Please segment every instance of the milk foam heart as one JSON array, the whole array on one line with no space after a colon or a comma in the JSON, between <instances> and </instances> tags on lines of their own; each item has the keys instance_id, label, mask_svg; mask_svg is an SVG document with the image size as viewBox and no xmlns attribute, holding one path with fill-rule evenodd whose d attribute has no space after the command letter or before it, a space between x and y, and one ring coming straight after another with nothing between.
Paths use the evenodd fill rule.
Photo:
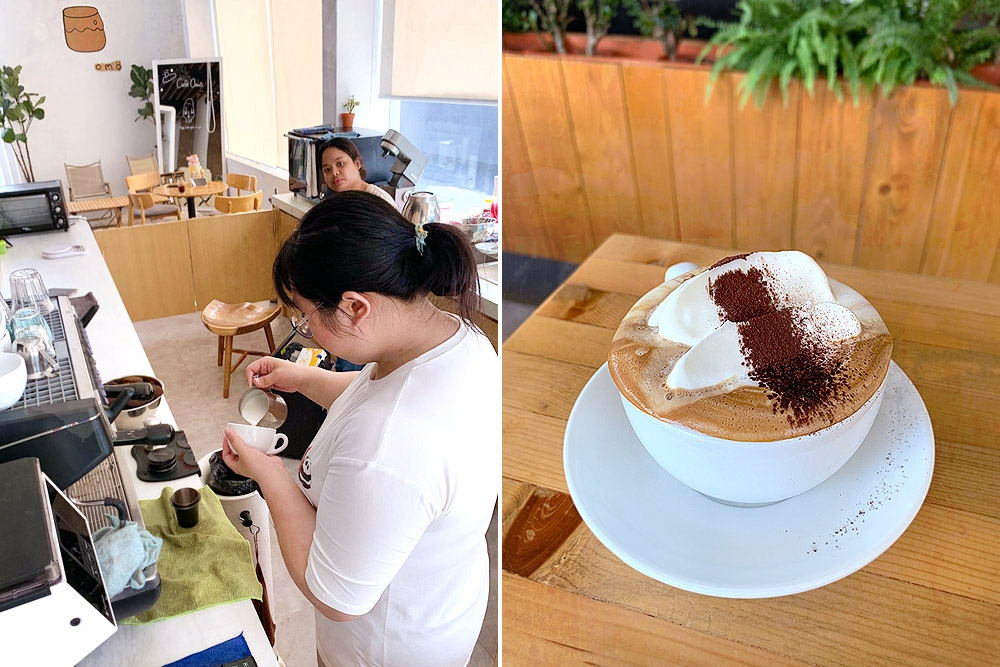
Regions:
<instances>
[{"instance_id":1,"label":"milk foam heart","mask_svg":"<svg viewBox=\"0 0 1000 667\"><path fill-rule=\"evenodd\" d=\"M700 272L683 274L667 281L640 298L620 324L609 355L609 370L624 398L646 413L718 437L757 441L794 437L819 430L853 414L873 393L887 373L892 339L875 309L858 292L828 278L812 257L797 251L751 253L727 258Z\"/></svg>"},{"instance_id":2,"label":"milk foam heart","mask_svg":"<svg viewBox=\"0 0 1000 667\"><path fill-rule=\"evenodd\" d=\"M818 343L825 344L845 340L861 334L858 318L847 308L837 303L825 273L808 255L797 251L752 253L715 266L684 283L670 294L650 315L649 322L663 339L690 346L690 350L679 359L667 378L669 388L694 390L723 385L730 388L760 385L751 378L752 364L741 351L739 328L727 319L723 310L713 297L713 287L725 276L734 272L746 274L756 272L765 277L772 306L790 309L805 332ZM737 313L737 321L746 321L763 312ZM746 310L753 311L753 304L739 304Z\"/></svg>"}]
</instances>

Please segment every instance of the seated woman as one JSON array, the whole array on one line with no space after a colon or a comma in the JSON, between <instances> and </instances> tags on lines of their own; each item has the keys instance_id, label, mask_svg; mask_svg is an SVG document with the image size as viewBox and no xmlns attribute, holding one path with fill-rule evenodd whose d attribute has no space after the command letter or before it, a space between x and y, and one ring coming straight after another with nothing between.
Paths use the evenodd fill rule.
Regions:
<instances>
[{"instance_id":1,"label":"seated woman","mask_svg":"<svg viewBox=\"0 0 1000 667\"><path fill-rule=\"evenodd\" d=\"M490 342L470 321L478 288L475 259L467 239L449 224L412 225L392 206L360 192L334 193L306 213L299 228L285 241L274 263L273 278L278 297L303 315L296 328L334 353L366 364L360 373L335 373L266 356L247 367L246 380L251 386L302 393L330 410L304 455L296 477L289 476L281 459L250 447L228 428L222 441L223 460L233 471L256 480L269 507L282 557L293 581L316 609L316 640L321 666L463 667L472 653L484 619L489 589L488 557L485 536L498 495L500 478L500 379L498 358ZM461 317L442 311L427 298L431 294L457 297Z\"/></svg>"},{"instance_id":2,"label":"seated woman","mask_svg":"<svg viewBox=\"0 0 1000 667\"><path fill-rule=\"evenodd\" d=\"M386 191L375 185L366 182L367 174L362 156L354 143L348 139L340 137L336 137L325 142L320 148L320 156L322 172L325 183L333 192L362 191L379 196L395 206L393 199Z\"/></svg>"}]
</instances>

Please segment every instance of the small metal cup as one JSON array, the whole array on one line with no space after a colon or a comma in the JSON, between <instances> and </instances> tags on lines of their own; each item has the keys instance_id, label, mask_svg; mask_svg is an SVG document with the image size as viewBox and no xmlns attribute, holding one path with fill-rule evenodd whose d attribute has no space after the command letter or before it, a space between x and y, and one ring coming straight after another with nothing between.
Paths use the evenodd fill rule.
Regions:
<instances>
[{"instance_id":1,"label":"small metal cup","mask_svg":"<svg viewBox=\"0 0 1000 667\"><path fill-rule=\"evenodd\" d=\"M22 335L15 339L13 346L14 352L18 354L24 358L27 372L27 378L32 381L46 377L51 377L55 374L58 364L50 342L46 339L36 335Z\"/></svg>"},{"instance_id":2,"label":"small metal cup","mask_svg":"<svg viewBox=\"0 0 1000 667\"><path fill-rule=\"evenodd\" d=\"M186 487L176 490L171 496L170 501L175 511L176 517L179 525L184 528L190 528L198 524L198 508L201 498L200 492L192 488Z\"/></svg>"}]
</instances>

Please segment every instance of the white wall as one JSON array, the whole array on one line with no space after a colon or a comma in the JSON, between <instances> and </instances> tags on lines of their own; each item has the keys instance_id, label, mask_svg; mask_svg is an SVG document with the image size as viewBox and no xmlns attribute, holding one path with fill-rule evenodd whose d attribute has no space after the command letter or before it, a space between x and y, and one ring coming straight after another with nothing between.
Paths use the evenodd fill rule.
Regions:
<instances>
[{"instance_id":1,"label":"white wall","mask_svg":"<svg viewBox=\"0 0 1000 667\"><path fill-rule=\"evenodd\" d=\"M65 182L64 163L79 165L101 160L105 177L115 196L127 193L125 176L129 173L125 157L147 154L155 148L155 126L147 121L135 121L140 101L127 95L131 85L129 73L132 63L150 67L154 59L184 57L184 43L180 0L102 0L98 9L104 24L107 43L103 50L89 53L74 52L66 46L62 16L63 8L79 4L65 1L27 2L20 0L0 0L0 65L22 65L21 82L28 91L45 95L45 118L32 124L28 137L36 180L60 179ZM95 63L121 61L121 71L96 71Z\"/></svg>"}]
</instances>

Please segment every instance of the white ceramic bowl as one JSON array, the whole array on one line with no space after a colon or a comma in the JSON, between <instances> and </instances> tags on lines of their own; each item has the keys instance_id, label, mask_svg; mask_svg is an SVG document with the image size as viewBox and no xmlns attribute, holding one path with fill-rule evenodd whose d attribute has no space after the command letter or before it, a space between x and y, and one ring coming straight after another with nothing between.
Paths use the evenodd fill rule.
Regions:
<instances>
[{"instance_id":1,"label":"white ceramic bowl","mask_svg":"<svg viewBox=\"0 0 1000 667\"><path fill-rule=\"evenodd\" d=\"M870 398L853 414L837 424L805 436L770 442L744 442L712 437L682 426L662 421L640 410L620 393L626 414L637 437L656 462L680 482L703 494L726 503L752 506L777 502L805 492L827 479L843 466L857 450L867 436L878 413L883 398L885 380Z\"/></svg>"},{"instance_id":2,"label":"white ceramic bowl","mask_svg":"<svg viewBox=\"0 0 1000 667\"><path fill-rule=\"evenodd\" d=\"M0 354L0 410L9 408L19 401L25 389L27 380L27 373L24 359L19 354L5 352Z\"/></svg>"}]
</instances>

